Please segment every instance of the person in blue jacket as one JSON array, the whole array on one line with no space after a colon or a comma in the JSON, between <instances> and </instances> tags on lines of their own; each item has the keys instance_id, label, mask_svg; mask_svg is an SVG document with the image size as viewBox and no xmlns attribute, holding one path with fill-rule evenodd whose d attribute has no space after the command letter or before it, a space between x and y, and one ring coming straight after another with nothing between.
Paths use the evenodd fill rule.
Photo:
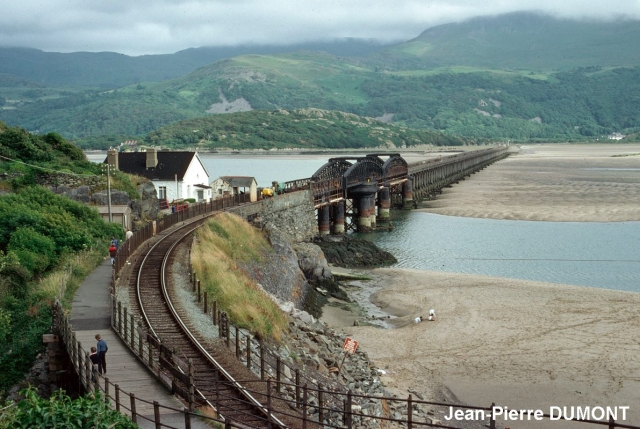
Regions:
<instances>
[{"instance_id":1,"label":"person in blue jacket","mask_svg":"<svg viewBox=\"0 0 640 429\"><path fill-rule=\"evenodd\" d=\"M95 338L97 341L97 346L96 346L98 357L98 372L100 375L108 373L107 372L106 359L106 355L108 348L106 341L102 338L100 334L95 334Z\"/></svg>"}]
</instances>

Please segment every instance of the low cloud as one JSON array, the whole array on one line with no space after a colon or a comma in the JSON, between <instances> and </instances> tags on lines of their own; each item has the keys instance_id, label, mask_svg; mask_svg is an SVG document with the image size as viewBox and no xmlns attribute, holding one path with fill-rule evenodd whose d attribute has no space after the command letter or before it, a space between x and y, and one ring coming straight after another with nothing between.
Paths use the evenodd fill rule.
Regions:
<instances>
[{"instance_id":1,"label":"low cloud","mask_svg":"<svg viewBox=\"0 0 640 429\"><path fill-rule=\"evenodd\" d=\"M267 2L252 0L155 0L92 2L81 0L50 0L46 2L31 0L23 0L4 5L0 20L0 45L5 46L30 47L58 52L91 51L111 51L132 55L170 53L191 47L257 44L288 44L348 37L372 39L388 42L412 39L431 26L464 20L476 16L493 15L518 11L539 11L566 18L607 20L622 17L640 19L640 2L632 0L610 2L596 1L570 1L490 0L474 3L463 0L398 0L393 2L373 0L328 1L320 2L301 0L274 0Z\"/></svg>"}]
</instances>

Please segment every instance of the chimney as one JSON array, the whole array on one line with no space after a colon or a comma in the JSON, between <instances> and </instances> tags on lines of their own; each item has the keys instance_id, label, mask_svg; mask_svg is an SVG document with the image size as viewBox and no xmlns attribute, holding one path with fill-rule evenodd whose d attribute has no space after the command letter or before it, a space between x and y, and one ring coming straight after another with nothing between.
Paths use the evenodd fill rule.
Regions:
<instances>
[{"instance_id":1,"label":"chimney","mask_svg":"<svg viewBox=\"0 0 640 429\"><path fill-rule=\"evenodd\" d=\"M108 150L107 157L107 164L112 168L118 170L119 168L119 157L118 152L115 148L111 148Z\"/></svg>"},{"instance_id":2,"label":"chimney","mask_svg":"<svg viewBox=\"0 0 640 429\"><path fill-rule=\"evenodd\" d=\"M157 166L158 162L157 153L157 149L155 148L148 148L146 152L146 167L147 169L154 168Z\"/></svg>"}]
</instances>

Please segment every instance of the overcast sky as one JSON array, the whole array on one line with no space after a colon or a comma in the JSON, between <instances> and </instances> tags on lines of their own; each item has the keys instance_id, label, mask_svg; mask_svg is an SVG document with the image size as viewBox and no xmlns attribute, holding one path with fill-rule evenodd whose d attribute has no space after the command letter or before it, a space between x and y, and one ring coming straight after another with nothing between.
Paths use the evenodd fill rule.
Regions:
<instances>
[{"instance_id":1,"label":"overcast sky","mask_svg":"<svg viewBox=\"0 0 640 429\"><path fill-rule=\"evenodd\" d=\"M170 53L191 47L249 44L287 44L347 37L373 39L385 42L407 40L415 37L431 26L458 21L477 16L528 10L542 11L561 17L599 19L610 19L622 16L640 19L640 0L490 0L478 1L452 0L166 0L0 0L0 46L31 47L54 52L97 51L111 51L132 55Z\"/></svg>"}]
</instances>

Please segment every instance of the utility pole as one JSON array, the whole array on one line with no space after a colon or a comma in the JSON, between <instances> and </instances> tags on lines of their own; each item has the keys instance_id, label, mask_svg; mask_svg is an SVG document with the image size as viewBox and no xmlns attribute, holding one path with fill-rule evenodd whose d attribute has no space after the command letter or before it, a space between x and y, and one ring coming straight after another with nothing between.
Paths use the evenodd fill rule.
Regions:
<instances>
[{"instance_id":1,"label":"utility pole","mask_svg":"<svg viewBox=\"0 0 640 429\"><path fill-rule=\"evenodd\" d=\"M111 223L113 222L111 204L111 195L110 174L110 166L111 165L107 164L107 169L108 199L108 210L109 222Z\"/></svg>"}]
</instances>

